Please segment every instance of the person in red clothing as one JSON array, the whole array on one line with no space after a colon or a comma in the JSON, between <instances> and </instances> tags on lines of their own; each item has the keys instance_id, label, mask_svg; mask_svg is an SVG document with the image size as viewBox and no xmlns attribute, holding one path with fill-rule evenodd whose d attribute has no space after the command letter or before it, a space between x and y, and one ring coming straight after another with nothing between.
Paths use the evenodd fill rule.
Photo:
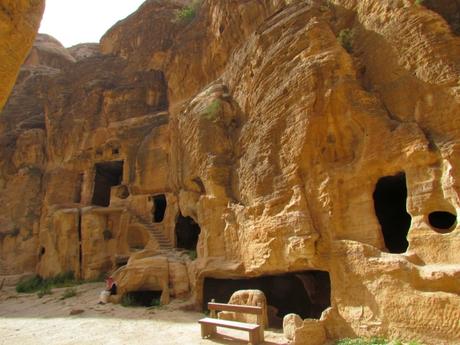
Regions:
<instances>
[{"instance_id":1,"label":"person in red clothing","mask_svg":"<svg viewBox=\"0 0 460 345\"><path fill-rule=\"evenodd\" d=\"M117 292L117 286L114 280L113 281L113 277L108 277L106 280L106 286L105 290L100 293L99 304L106 304L110 295L115 295Z\"/></svg>"},{"instance_id":2,"label":"person in red clothing","mask_svg":"<svg viewBox=\"0 0 460 345\"><path fill-rule=\"evenodd\" d=\"M106 279L106 291L109 291L110 293L110 295L115 295L117 292L117 288L116 284L113 279L114 278L110 276L110 277Z\"/></svg>"}]
</instances>

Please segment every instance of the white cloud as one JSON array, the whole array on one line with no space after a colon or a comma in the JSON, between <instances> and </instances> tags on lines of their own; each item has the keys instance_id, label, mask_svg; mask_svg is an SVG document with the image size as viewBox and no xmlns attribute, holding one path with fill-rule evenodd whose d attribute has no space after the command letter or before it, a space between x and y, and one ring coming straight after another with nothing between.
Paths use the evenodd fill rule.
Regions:
<instances>
[{"instance_id":1,"label":"white cloud","mask_svg":"<svg viewBox=\"0 0 460 345\"><path fill-rule=\"evenodd\" d=\"M46 6L44 15L39 32L48 34L59 40L66 48L79 43L94 42L98 42L103 34L118 21L126 17L136 10L145 0L46 0Z\"/></svg>"}]
</instances>

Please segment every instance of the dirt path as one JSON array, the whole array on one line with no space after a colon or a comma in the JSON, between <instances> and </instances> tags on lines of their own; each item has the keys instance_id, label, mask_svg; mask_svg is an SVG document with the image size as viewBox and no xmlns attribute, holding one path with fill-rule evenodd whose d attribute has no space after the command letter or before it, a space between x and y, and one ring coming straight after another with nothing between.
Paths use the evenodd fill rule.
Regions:
<instances>
[{"instance_id":1,"label":"dirt path","mask_svg":"<svg viewBox=\"0 0 460 345\"><path fill-rule=\"evenodd\" d=\"M183 304L176 302L164 307L154 308L127 308L113 304L101 305L97 304L99 292L103 289L104 283L84 284L77 287L78 295L61 301L61 297L65 289L54 289L52 295L47 295L40 299L34 294L16 294L13 289L5 288L0 293L0 345L135 345L194 345L231 344L236 345L247 344L247 333L228 330L219 330L222 335L210 340L202 340L200 336L200 328L196 321L204 316L200 313L180 310ZM279 345L287 343L281 332L266 331L266 345ZM70 316L71 312L78 314Z\"/></svg>"}]
</instances>

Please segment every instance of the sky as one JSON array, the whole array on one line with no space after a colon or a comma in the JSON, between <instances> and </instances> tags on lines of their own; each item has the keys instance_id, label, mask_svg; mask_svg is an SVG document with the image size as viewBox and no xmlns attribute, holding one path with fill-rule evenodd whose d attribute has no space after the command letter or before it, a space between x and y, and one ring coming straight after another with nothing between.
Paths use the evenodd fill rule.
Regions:
<instances>
[{"instance_id":1,"label":"sky","mask_svg":"<svg viewBox=\"0 0 460 345\"><path fill-rule=\"evenodd\" d=\"M103 34L118 21L126 17L135 11L146 0L46 0L46 6L39 32L48 34L59 40L65 47L69 47L79 43L98 42Z\"/></svg>"}]
</instances>

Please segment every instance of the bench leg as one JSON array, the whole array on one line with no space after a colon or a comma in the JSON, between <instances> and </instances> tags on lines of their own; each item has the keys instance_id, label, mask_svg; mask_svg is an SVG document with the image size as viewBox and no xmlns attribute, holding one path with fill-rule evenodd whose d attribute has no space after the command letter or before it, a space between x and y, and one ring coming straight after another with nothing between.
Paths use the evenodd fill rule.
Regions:
<instances>
[{"instance_id":1,"label":"bench leg","mask_svg":"<svg viewBox=\"0 0 460 345\"><path fill-rule=\"evenodd\" d=\"M252 345L256 345L260 343L260 334L259 330L249 331L249 340L251 344Z\"/></svg>"},{"instance_id":2,"label":"bench leg","mask_svg":"<svg viewBox=\"0 0 460 345\"><path fill-rule=\"evenodd\" d=\"M205 324L201 324L201 337L203 338L207 338L213 336L215 333L216 335L216 326L212 325Z\"/></svg>"},{"instance_id":3,"label":"bench leg","mask_svg":"<svg viewBox=\"0 0 460 345\"><path fill-rule=\"evenodd\" d=\"M264 336L264 328L262 327L260 327L259 331L259 335L260 337L259 338L260 342L264 342L265 341Z\"/></svg>"}]
</instances>

